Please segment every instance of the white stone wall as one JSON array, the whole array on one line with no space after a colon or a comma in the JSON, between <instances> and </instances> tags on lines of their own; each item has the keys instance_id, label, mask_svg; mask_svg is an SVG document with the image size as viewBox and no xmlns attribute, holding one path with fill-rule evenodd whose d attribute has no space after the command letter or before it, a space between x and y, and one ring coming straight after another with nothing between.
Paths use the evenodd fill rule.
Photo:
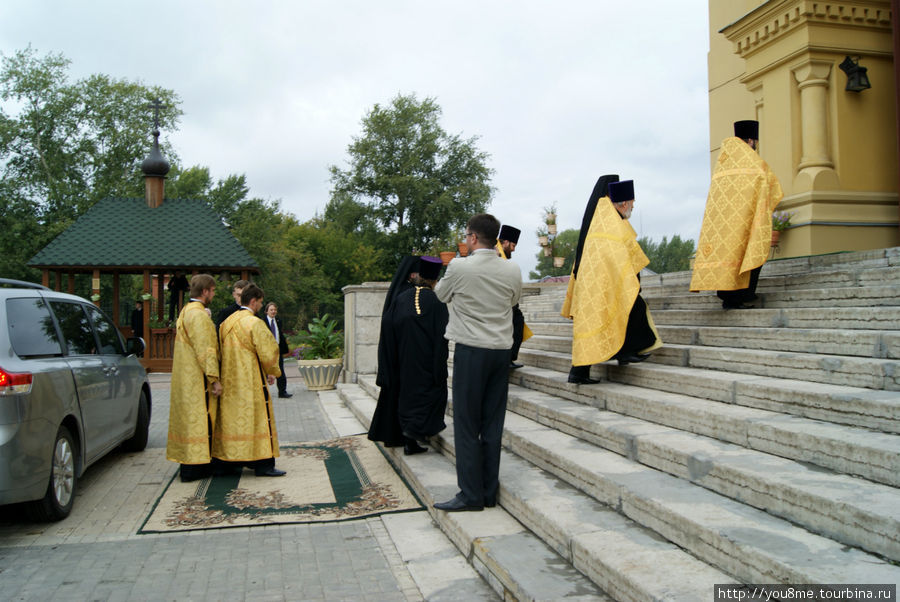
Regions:
<instances>
[{"instance_id":1,"label":"white stone wall","mask_svg":"<svg viewBox=\"0 0 900 602\"><path fill-rule=\"evenodd\" d=\"M343 287L344 299L344 338L344 365L343 382L357 382L358 374L374 374L377 370L377 354L382 308L390 283L386 282L366 282L358 285L350 285Z\"/></svg>"}]
</instances>

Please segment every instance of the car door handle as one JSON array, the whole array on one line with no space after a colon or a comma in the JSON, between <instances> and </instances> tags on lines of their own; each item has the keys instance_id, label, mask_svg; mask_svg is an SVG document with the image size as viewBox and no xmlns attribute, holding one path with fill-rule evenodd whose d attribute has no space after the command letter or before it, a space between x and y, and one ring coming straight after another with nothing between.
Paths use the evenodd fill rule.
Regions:
<instances>
[{"instance_id":1,"label":"car door handle","mask_svg":"<svg viewBox=\"0 0 900 602\"><path fill-rule=\"evenodd\" d=\"M119 372L119 371L118 367L114 366L113 367L109 367L104 369L104 373L108 376L117 376Z\"/></svg>"}]
</instances>

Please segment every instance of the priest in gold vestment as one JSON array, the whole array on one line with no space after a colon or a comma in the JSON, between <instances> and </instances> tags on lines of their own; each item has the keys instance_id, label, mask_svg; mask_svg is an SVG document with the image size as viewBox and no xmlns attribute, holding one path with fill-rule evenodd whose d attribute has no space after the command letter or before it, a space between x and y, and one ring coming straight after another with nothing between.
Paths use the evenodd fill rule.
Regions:
<instances>
[{"instance_id":1,"label":"priest in gold vestment","mask_svg":"<svg viewBox=\"0 0 900 602\"><path fill-rule=\"evenodd\" d=\"M275 468L275 457L279 455L278 441L271 397L267 385L275 383L275 378L281 374L279 367L279 347L266 323L257 316L263 304L263 291L253 283L242 290L240 309L232 314L220 325L219 332L222 354L222 372L223 395L214 406L213 418L212 457L236 466L246 466L254 469L257 476L283 476L284 472Z\"/></svg>"},{"instance_id":2,"label":"priest in gold vestment","mask_svg":"<svg viewBox=\"0 0 900 602\"><path fill-rule=\"evenodd\" d=\"M561 314L573 320L572 365L578 367L606 361L614 357L620 365L645 361L651 351L662 345L646 304L640 296L639 271L650 262L636 241L636 233L628 221L634 204L633 181L608 182L609 198L603 196L598 201L586 235L576 277L571 278ZM591 384L598 381L583 377L569 382Z\"/></svg>"},{"instance_id":3,"label":"priest in gold vestment","mask_svg":"<svg viewBox=\"0 0 900 602\"><path fill-rule=\"evenodd\" d=\"M210 400L221 393L223 387L219 381L219 350L215 327L207 309L215 294L215 280L209 274L199 274L192 277L190 283L190 302L182 308L176 323L171 385L169 427L166 454L167 459L181 464L180 475L182 481L190 481L205 477L209 474L211 461L210 446L211 422L209 412Z\"/></svg>"},{"instance_id":4,"label":"priest in gold vestment","mask_svg":"<svg viewBox=\"0 0 900 602\"><path fill-rule=\"evenodd\" d=\"M783 197L783 191L777 178L757 152L759 125L757 121L745 120L734 123L735 136L723 140L711 183L690 284L690 291L716 290L724 309L746 309L756 297L755 291L760 271L770 252L772 227L772 213Z\"/></svg>"}]
</instances>

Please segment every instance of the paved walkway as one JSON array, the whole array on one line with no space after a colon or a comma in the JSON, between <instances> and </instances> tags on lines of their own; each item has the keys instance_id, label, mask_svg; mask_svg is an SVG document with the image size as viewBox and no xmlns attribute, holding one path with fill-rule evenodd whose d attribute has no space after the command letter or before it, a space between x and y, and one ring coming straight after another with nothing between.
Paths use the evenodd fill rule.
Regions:
<instances>
[{"instance_id":1,"label":"paved walkway","mask_svg":"<svg viewBox=\"0 0 900 602\"><path fill-rule=\"evenodd\" d=\"M374 600L472 599L472 583L483 598L494 593L479 586L473 572L433 523L426 510L336 523L280 525L168 534L137 535L138 529L176 470L176 465L165 459L169 397L169 374L150 374L153 409L148 449L135 454L113 453L88 469L80 482L72 515L57 523L32 523L14 507L0 507L0 598L7 600ZM276 399L276 417L281 443L328 439L348 432L338 432L316 394L306 390L300 378L289 376L288 389L295 395L289 400ZM341 430L347 431L346 417L341 416ZM467 582L467 588L455 588L453 583ZM421 541L429 541L429 549L422 551Z\"/></svg>"}]
</instances>

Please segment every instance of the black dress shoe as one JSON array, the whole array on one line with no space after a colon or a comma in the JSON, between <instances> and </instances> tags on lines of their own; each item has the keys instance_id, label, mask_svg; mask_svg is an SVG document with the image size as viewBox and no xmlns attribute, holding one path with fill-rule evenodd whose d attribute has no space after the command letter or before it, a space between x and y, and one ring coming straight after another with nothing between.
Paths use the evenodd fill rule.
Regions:
<instances>
[{"instance_id":1,"label":"black dress shoe","mask_svg":"<svg viewBox=\"0 0 900 602\"><path fill-rule=\"evenodd\" d=\"M574 376L570 375L567 382L575 384L596 384L601 382L601 379L595 379L588 377Z\"/></svg>"},{"instance_id":2,"label":"black dress shoe","mask_svg":"<svg viewBox=\"0 0 900 602\"><path fill-rule=\"evenodd\" d=\"M644 361L650 357L649 353L645 354L627 354L620 356L616 356L617 361L619 366L623 366L632 363L639 363Z\"/></svg>"},{"instance_id":3,"label":"black dress shoe","mask_svg":"<svg viewBox=\"0 0 900 602\"><path fill-rule=\"evenodd\" d=\"M512 369L517 369L523 367L523 364L514 362L510 362L510 364L509 368Z\"/></svg>"},{"instance_id":4,"label":"black dress shoe","mask_svg":"<svg viewBox=\"0 0 900 602\"><path fill-rule=\"evenodd\" d=\"M404 454L408 456L426 452L428 451L427 448L420 446L417 441L413 440L411 441L407 441L404 446Z\"/></svg>"},{"instance_id":5,"label":"black dress shoe","mask_svg":"<svg viewBox=\"0 0 900 602\"><path fill-rule=\"evenodd\" d=\"M282 392L284 393L279 393L278 396L280 398L291 398L293 395L291 393L287 392Z\"/></svg>"},{"instance_id":6,"label":"black dress shoe","mask_svg":"<svg viewBox=\"0 0 900 602\"><path fill-rule=\"evenodd\" d=\"M484 507L483 505L467 505L464 501L457 497L455 497L447 502L435 503L434 508L448 512L469 511L482 511Z\"/></svg>"},{"instance_id":7,"label":"black dress shoe","mask_svg":"<svg viewBox=\"0 0 900 602\"><path fill-rule=\"evenodd\" d=\"M741 303L736 304L723 302L722 306L724 310L743 309L753 309L754 306Z\"/></svg>"},{"instance_id":8,"label":"black dress shoe","mask_svg":"<svg viewBox=\"0 0 900 602\"><path fill-rule=\"evenodd\" d=\"M264 470L260 471L260 470L255 471L255 475L258 477L280 477L286 475L286 472L275 468L272 468Z\"/></svg>"}]
</instances>

